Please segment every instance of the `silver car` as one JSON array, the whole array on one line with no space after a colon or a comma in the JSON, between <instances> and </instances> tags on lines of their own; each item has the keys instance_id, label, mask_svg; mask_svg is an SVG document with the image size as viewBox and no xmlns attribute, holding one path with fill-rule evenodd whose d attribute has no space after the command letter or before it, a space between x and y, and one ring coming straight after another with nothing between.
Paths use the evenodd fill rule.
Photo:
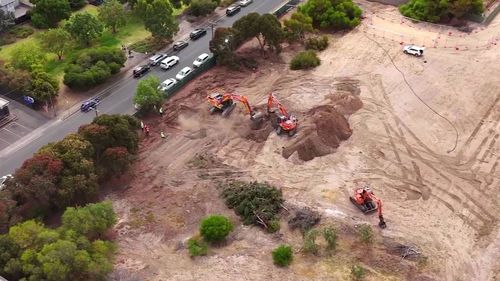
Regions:
<instances>
[{"instance_id":1,"label":"silver car","mask_svg":"<svg viewBox=\"0 0 500 281\"><path fill-rule=\"evenodd\" d=\"M159 85L158 89L163 92L168 90L172 88L177 82L177 80L173 78L168 78L168 79L164 81Z\"/></svg>"},{"instance_id":2,"label":"silver car","mask_svg":"<svg viewBox=\"0 0 500 281\"><path fill-rule=\"evenodd\" d=\"M254 2L252 1L254 0L240 0L238 3L239 6L244 7L245 7L249 5Z\"/></svg>"},{"instance_id":3,"label":"silver car","mask_svg":"<svg viewBox=\"0 0 500 281\"><path fill-rule=\"evenodd\" d=\"M189 67L185 67L180 71L179 71L175 78L179 81L180 81L190 74L192 71L193 70Z\"/></svg>"}]
</instances>

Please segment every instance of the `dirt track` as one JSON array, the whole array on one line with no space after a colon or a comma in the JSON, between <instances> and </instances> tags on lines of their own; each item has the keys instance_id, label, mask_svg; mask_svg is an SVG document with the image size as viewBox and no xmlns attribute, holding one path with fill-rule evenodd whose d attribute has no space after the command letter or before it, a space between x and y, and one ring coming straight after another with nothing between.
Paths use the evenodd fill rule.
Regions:
<instances>
[{"instance_id":1,"label":"dirt track","mask_svg":"<svg viewBox=\"0 0 500 281\"><path fill-rule=\"evenodd\" d=\"M226 247L215 249L209 257L191 260L180 242L195 234L200 218L209 213L224 213L237 222L237 217L218 200L214 181L230 178L267 181L281 188L290 206L311 206L321 212L326 220L340 220L350 224L368 222L376 226L376 217L360 215L347 199L353 188L368 183L384 201L387 230L377 231L379 241L394 240L417 247L430 259L424 270L435 279L427 279L406 268L404 263L385 259L392 272L405 272L410 275L390 275L381 272L376 257L362 261L372 267L370 280L497 280L500 268L499 186L500 84L499 48L459 51L448 49L428 49L423 59L403 55L399 44L355 30L345 36L332 38L332 45L320 55L323 64L311 72L292 72L286 68L291 52L285 52L281 57L261 60L258 72L234 73L223 81L224 69L216 68L182 90L167 106L167 114L161 119L148 120L156 131L165 130L168 136L166 142L155 135L143 141L135 178L124 192L113 196L120 214L118 271L126 270L148 280L291 280L344 280L353 257L346 254L354 249L344 246L336 258L342 262L312 259L299 255L289 271L272 266L269 253L276 244L286 242L300 247L300 235L289 232L282 223L282 236L268 235L257 229L239 226ZM238 107L229 119L210 115L204 98L208 89L220 87L248 96L252 104L264 104L268 92L274 91L291 112L299 117L299 131L295 137L278 136L270 129L252 133L242 107ZM338 135L344 140L328 147L336 141L322 135L317 122L326 118L313 113L324 106L335 110L326 119L341 115ZM315 158L302 157L291 148L307 139L322 149ZM480 40L500 31L500 17L485 30L470 36L470 40ZM386 49L415 92L411 91L381 46Z\"/></svg>"}]
</instances>

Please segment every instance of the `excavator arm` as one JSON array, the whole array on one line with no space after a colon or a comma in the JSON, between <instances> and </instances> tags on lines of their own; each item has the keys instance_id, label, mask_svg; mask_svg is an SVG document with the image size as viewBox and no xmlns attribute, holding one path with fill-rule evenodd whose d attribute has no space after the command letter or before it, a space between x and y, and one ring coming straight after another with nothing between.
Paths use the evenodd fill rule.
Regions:
<instances>
[{"instance_id":1,"label":"excavator arm","mask_svg":"<svg viewBox=\"0 0 500 281\"><path fill-rule=\"evenodd\" d=\"M383 205L381 200L375 196L372 192L367 192L369 198L376 203L377 207L377 210L379 218L379 227L384 228L386 228L386 224L383 217L382 208Z\"/></svg>"},{"instance_id":2,"label":"excavator arm","mask_svg":"<svg viewBox=\"0 0 500 281\"><path fill-rule=\"evenodd\" d=\"M232 94L232 99L238 101L244 105L247 111L247 113L251 115L252 116L254 112L248 101L248 98L245 96L238 95L234 94Z\"/></svg>"}]
</instances>

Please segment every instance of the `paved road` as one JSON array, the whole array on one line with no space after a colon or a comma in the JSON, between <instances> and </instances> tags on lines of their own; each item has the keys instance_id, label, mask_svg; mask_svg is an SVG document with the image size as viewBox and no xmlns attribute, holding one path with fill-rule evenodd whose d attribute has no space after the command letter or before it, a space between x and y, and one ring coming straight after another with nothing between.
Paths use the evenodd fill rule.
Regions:
<instances>
[{"instance_id":1,"label":"paved road","mask_svg":"<svg viewBox=\"0 0 500 281\"><path fill-rule=\"evenodd\" d=\"M39 148L48 143L62 139L66 135L77 130L80 125L90 123L96 115L94 111L86 113L77 112L65 120L59 119L50 122L37 129L22 139L0 152L0 176L12 173L22 164L24 160L32 156ZM98 110L99 114L131 114L135 112L132 101L138 80L131 77L122 80L103 91L100 95L106 96L99 105ZM176 73L185 66L192 66L192 62L202 53L209 53L208 45L211 38L211 31L207 25L208 30L207 35L195 41L190 41L189 46L176 54L180 59L179 64L167 71L163 71L158 67L154 68L148 75L155 75L159 77L161 81L171 77L175 77ZM234 21L251 12L266 13L271 12L281 4L284 0L254 0L254 2L241 10L241 12L231 17L223 17L218 21L216 26L231 26Z\"/></svg>"}]
</instances>

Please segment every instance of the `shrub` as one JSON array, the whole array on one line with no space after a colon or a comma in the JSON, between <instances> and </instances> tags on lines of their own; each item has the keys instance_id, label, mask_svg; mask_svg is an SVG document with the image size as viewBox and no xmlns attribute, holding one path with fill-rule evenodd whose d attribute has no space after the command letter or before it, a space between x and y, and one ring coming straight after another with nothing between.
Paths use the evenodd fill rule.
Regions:
<instances>
[{"instance_id":1,"label":"shrub","mask_svg":"<svg viewBox=\"0 0 500 281\"><path fill-rule=\"evenodd\" d=\"M199 237L193 237L188 240L188 248L189 252L192 257L199 256L203 256L207 254L208 252L208 245Z\"/></svg>"},{"instance_id":2,"label":"shrub","mask_svg":"<svg viewBox=\"0 0 500 281\"><path fill-rule=\"evenodd\" d=\"M301 231L304 232L310 229L315 225L319 223L320 219L320 215L316 212L308 208L303 208L295 213L295 216L288 221L289 226L292 230L296 228L300 228Z\"/></svg>"},{"instance_id":3,"label":"shrub","mask_svg":"<svg viewBox=\"0 0 500 281\"><path fill-rule=\"evenodd\" d=\"M310 50L308 51L304 51L299 53L295 55L291 62L290 67L292 70L307 69L315 67L319 65L320 65L320 60L317 56L315 52Z\"/></svg>"},{"instance_id":4,"label":"shrub","mask_svg":"<svg viewBox=\"0 0 500 281\"><path fill-rule=\"evenodd\" d=\"M293 252L291 247L287 245L281 245L275 249L272 253L272 256L274 264L283 267L288 266L293 260Z\"/></svg>"},{"instance_id":5,"label":"shrub","mask_svg":"<svg viewBox=\"0 0 500 281\"><path fill-rule=\"evenodd\" d=\"M455 1L415 0L411 0L399 7L400 12L405 16L419 20L433 22L437 22L449 19L451 17L460 18L468 14L480 14L484 10L483 1L479 0L463 1Z\"/></svg>"},{"instance_id":6,"label":"shrub","mask_svg":"<svg viewBox=\"0 0 500 281\"><path fill-rule=\"evenodd\" d=\"M273 233L279 231L280 229L280 221L277 219L273 219L270 221L269 222L267 230L269 233Z\"/></svg>"},{"instance_id":7,"label":"shrub","mask_svg":"<svg viewBox=\"0 0 500 281\"><path fill-rule=\"evenodd\" d=\"M233 230L233 224L226 217L219 215L212 215L205 218L202 222L200 226L200 232L204 239L209 242L218 242L224 240L229 233Z\"/></svg>"},{"instance_id":8,"label":"shrub","mask_svg":"<svg viewBox=\"0 0 500 281\"><path fill-rule=\"evenodd\" d=\"M351 276L353 280L358 281L363 280L366 274L366 269L359 265L354 265L351 270Z\"/></svg>"},{"instance_id":9,"label":"shrub","mask_svg":"<svg viewBox=\"0 0 500 281\"><path fill-rule=\"evenodd\" d=\"M366 224L361 224L363 225L358 226L358 234L361 241L365 243L369 243L373 242L373 238L374 236L373 231L370 225Z\"/></svg>"},{"instance_id":10,"label":"shrub","mask_svg":"<svg viewBox=\"0 0 500 281\"><path fill-rule=\"evenodd\" d=\"M306 253L318 254L318 246L316 243L316 239L318 235L319 234L317 230L308 230L308 231L304 233L303 240L303 251Z\"/></svg>"},{"instance_id":11,"label":"shrub","mask_svg":"<svg viewBox=\"0 0 500 281\"><path fill-rule=\"evenodd\" d=\"M306 49L311 50L315 50L320 51L325 50L328 46L329 45L328 38L327 36L320 36L318 37L312 37L307 39L306 44Z\"/></svg>"},{"instance_id":12,"label":"shrub","mask_svg":"<svg viewBox=\"0 0 500 281\"><path fill-rule=\"evenodd\" d=\"M136 52L143 53L153 52L154 51L162 48L164 43L164 42L157 40L156 41L153 37L149 37L147 38L136 42L130 45L129 48L130 49Z\"/></svg>"},{"instance_id":13,"label":"shrub","mask_svg":"<svg viewBox=\"0 0 500 281\"><path fill-rule=\"evenodd\" d=\"M337 235L337 230L332 226L328 226L330 227L325 227L323 230L323 236L325 240L327 243L327 248L326 246L327 251L334 251L337 245L337 240L338 236Z\"/></svg>"},{"instance_id":14,"label":"shrub","mask_svg":"<svg viewBox=\"0 0 500 281\"><path fill-rule=\"evenodd\" d=\"M268 228L269 222L276 218L283 202L281 191L265 183L254 182L250 183L235 181L225 185L221 186L223 190L221 195L225 200L226 205L230 208L234 209L235 213L241 217L244 224L253 224L262 226Z\"/></svg>"},{"instance_id":15,"label":"shrub","mask_svg":"<svg viewBox=\"0 0 500 281\"><path fill-rule=\"evenodd\" d=\"M205 16L212 13L218 5L217 2L210 0L193 0L190 5L188 9L188 13L191 15L198 17L199 16Z\"/></svg>"},{"instance_id":16,"label":"shrub","mask_svg":"<svg viewBox=\"0 0 500 281\"><path fill-rule=\"evenodd\" d=\"M25 38L33 34L34 33L34 29L26 25L18 25L20 26L15 26L11 28L8 32L9 33L16 37L20 39Z\"/></svg>"},{"instance_id":17,"label":"shrub","mask_svg":"<svg viewBox=\"0 0 500 281\"><path fill-rule=\"evenodd\" d=\"M298 11L312 18L313 27L340 29L349 29L359 25L362 12L360 8L351 0L308 0L307 2L299 7Z\"/></svg>"}]
</instances>

